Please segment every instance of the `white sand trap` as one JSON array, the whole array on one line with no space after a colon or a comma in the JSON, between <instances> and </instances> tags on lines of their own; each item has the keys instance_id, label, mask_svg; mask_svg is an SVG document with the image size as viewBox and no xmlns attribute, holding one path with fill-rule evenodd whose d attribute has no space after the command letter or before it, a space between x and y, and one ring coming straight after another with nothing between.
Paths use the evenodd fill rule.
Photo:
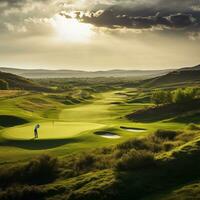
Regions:
<instances>
[{"instance_id":1,"label":"white sand trap","mask_svg":"<svg viewBox=\"0 0 200 200\"><path fill-rule=\"evenodd\" d=\"M119 135L109 134L105 134L100 136L104 138L115 139L119 139L121 137Z\"/></svg>"},{"instance_id":2,"label":"white sand trap","mask_svg":"<svg viewBox=\"0 0 200 200\"><path fill-rule=\"evenodd\" d=\"M122 129L129 132L133 132L142 133L148 131L145 129L136 128L126 127L119 127Z\"/></svg>"},{"instance_id":3,"label":"white sand trap","mask_svg":"<svg viewBox=\"0 0 200 200\"><path fill-rule=\"evenodd\" d=\"M122 137L120 136L112 133L106 132L96 132L95 134L100 136L101 137L111 139L118 139Z\"/></svg>"}]
</instances>

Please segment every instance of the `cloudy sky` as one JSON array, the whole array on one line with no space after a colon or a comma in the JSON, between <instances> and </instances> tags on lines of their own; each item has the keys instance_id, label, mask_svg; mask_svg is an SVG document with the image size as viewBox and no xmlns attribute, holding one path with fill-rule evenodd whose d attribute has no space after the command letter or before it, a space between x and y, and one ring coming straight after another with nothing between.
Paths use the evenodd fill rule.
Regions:
<instances>
[{"instance_id":1,"label":"cloudy sky","mask_svg":"<svg viewBox=\"0 0 200 200\"><path fill-rule=\"evenodd\" d=\"M5 67L34 68L65 69L97 70L118 69L156 69L173 68L196 65L200 63L200 0L0 0L0 66Z\"/></svg>"}]
</instances>

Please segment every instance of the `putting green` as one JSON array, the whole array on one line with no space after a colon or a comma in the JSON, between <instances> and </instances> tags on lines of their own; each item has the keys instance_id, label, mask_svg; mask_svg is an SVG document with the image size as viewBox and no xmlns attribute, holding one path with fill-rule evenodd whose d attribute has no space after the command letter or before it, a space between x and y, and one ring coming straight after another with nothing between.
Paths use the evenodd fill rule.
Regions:
<instances>
[{"instance_id":1,"label":"putting green","mask_svg":"<svg viewBox=\"0 0 200 200\"><path fill-rule=\"evenodd\" d=\"M40 124L40 128L38 129L39 139L58 139L74 137L82 132L103 128L105 125L95 123L69 122L61 122L57 121L55 122L48 122L38 123ZM13 128L6 129L2 134L2 137L7 139L22 140L29 140L34 138L34 128L35 124L29 124L25 126L21 126Z\"/></svg>"}]
</instances>

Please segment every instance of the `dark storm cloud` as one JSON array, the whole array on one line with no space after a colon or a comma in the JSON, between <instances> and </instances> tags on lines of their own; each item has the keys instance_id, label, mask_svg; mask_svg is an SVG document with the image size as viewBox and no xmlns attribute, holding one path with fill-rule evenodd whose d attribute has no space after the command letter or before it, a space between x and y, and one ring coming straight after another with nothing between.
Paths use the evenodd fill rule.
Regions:
<instances>
[{"instance_id":1,"label":"dark storm cloud","mask_svg":"<svg viewBox=\"0 0 200 200\"><path fill-rule=\"evenodd\" d=\"M113 28L117 27L138 28L140 29L145 28L151 28L151 27L159 25L171 28L182 28L192 26L198 26L200 21L200 16L196 16L191 12L192 13L185 12L187 13L172 13L168 15L164 15L161 12L153 13L154 15L147 16L139 15L138 16L132 15L125 11L122 13L116 12L116 11L112 9L108 9L103 11L103 13L97 16L96 17L96 13L91 13L78 18L84 22L93 24L97 26L104 27L108 27Z\"/></svg>"},{"instance_id":2,"label":"dark storm cloud","mask_svg":"<svg viewBox=\"0 0 200 200\"><path fill-rule=\"evenodd\" d=\"M17 27L18 23L23 27L27 18L50 18L56 14L59 13L67 18L71 18L73 16L67 13L74 11L74 12L79 20L83 22L92 24L98 27L104 27L112 29L119 28L139 29L162 30L179 30L187 32L199 32L200 24L200 0L111 0L95 0L97 1L87 0L82 1L76 0L0 0L0 29L10 28L9 23L13 24ZM8 22L7 26L5 26L5 22Z\"/></svg>"},{"instance_id":3,"label":"dark storm cloud","mask_svg":"<svg viewBox=\"0 0 200 200\"><path fill-rule=\"evenodd\" d=\"M130 1L126 0L125 1L120 0L116 1L115 0L113 5L109 5L103 4L96 5L89 11L81 15L77 11L77 17L83 22L94 24L95 26L102 27L107 27L111 28L122 27L140 29L146 29L151 28L156 26L160 26L168 28L185 28L190 27L191 29L195 29L200 26L200 10L193 8L200 5L200 0L155 0L149 1L145 0L141 1L135 0ZM67 17L71 16L65 15Z\"/></svg>"}]
</instances>

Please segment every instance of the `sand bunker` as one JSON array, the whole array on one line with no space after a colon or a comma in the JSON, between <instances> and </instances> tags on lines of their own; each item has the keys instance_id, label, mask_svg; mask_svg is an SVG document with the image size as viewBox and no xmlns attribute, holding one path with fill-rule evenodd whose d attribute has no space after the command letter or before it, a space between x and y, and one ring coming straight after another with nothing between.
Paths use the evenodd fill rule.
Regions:
<instances>
[{"instance_id":1,"label":"sand bunker","mask_svg":"<svg viewBox=\"0 0 200 200\"><path fill-rule=\"evenodd\" d=\"M132 132L142 132L140 133L145 132L148 130L140 128L127 127L121 126L120 128L127 131Z\"/></svg>"},{"instance_id":2,"label":"sand bunker","mask_svg":"<svg viewBox=\"0 0 200 200\"><path fill-rule=\"evenodd\" d=\"M95 134L100 136L104 138L113 139L119 139L121 136L118 135L110 132L100 131L96 132L95 133Z\"/></svg>"}]
</instances>

